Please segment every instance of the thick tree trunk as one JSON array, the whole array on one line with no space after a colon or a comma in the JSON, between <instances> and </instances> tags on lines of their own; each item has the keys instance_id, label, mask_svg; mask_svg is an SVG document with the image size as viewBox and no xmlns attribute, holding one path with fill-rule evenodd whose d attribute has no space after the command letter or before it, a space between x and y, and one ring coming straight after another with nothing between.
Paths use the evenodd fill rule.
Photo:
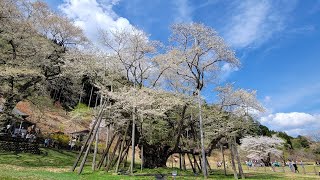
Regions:
<instances>
[{"instance_id":1,"label":"thick tree trunk","mask_svg":"<svg viewBox=\"0 0 320 180\"><path fill-rule=\"evenodd\" d=\"M271 154L269 152L268 155L267 159L261 159L261 160L265 165L266 166L271 166L270 160L271 162L271 156L270 158Z\"/></svg>"},{"instance_id":2,"label":"thick tree trunk","mask_svg":"<svg viewBox=\"0 0 320 180\"><path fill-rule=\"evenodd\" d=\"M166 164L167 160L171 154L169 151L170 146L155 145L151 145L145 144L143 145L144 153L144 168L151 168L162 167L166 167Z\"/></svg>"},{"instance_id":3,"label":"thick tree trunk","mask_svg":"<svg viewBox=\"0 0 320 180\"><path fill-rule=\"evenodd\" d=\"M4 103L3 112L0 113L0 134L4 132L5 132L6 126L6 125L12 121L13 117L12 111L18 102L22 100L19 96L15 94L12 94L6 98L6 102Z\"/></svg>"}]
</instances>

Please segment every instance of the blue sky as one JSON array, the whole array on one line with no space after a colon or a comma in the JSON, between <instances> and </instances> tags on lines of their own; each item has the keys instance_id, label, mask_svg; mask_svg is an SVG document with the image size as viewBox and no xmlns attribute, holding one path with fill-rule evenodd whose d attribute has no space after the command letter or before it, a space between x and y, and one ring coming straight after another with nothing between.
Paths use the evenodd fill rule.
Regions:
<instances>
[{"instance_id":1,"label":"blue sky","mask_svg":"<svg viewBox=\"0 0 320 180\"><path fill-rule=\"evenodd\" d=\"M200 22L215 29L235 51L243 66L235 72L227 68L221 82L235 82L236 86L247 89L257 89L259 100L265 105L267 112L259 116L260 122L275 130L285 131L291 135L306 134L320 128L320 0L237 0L166 0L46 0L50 7L65 14L75 20L75 24L80 25L91 40L97 41L97 30L101 28L106 29L116 27L136 26L151 35L151 39L166 42L170 33L169 26L176 22ZM212 86L208 86L204 91L204 96L208 97L208 101L212 101Z\"/></svg>"}]
</instances>

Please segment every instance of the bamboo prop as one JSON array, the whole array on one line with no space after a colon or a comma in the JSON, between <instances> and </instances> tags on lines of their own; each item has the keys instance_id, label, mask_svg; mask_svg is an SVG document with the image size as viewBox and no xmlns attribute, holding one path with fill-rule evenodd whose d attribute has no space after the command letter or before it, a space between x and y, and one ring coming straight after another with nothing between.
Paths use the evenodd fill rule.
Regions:
<instances>
[{"instance_id":1,"label":"bamboo prop","mask_svg":"<svg viewBox=\"0 0 320 180\"><path fill-rule=\"evenodd\" d=\"M96 109L98 101L98 94L96 92L96 97L94 109Z\"/></svg>"},{"instance_id":2,"label":"bamboo prop","mask_svg":"<svg viewBox=\"0 0 320 180\"><path fill-rule=\"evenodd\" d=\"M98 118L98 122L94 124L92 130L94 129L93 134L91 139L90 137L90 139L87 149L85 153L79 169L78 172L78 174L81 174L82 171L88 156L90 149L92 143L96 135L99 128L100 124L102 120L102 115L104 111L104 108L102 108L102 111ZM104 107L106 103L105 101L104 105ZM91 132L90 135L91 136Z\"/></svg>"},{"instance_id":3,"label":"bamboo prop","mask_svg":"<svg viewBox=\"0 0 320 180\"><path fill-rule=\"evenodd\" d=\"M208 160L207 155L205 159L206 160L207 166L210 171L212 170Z\"/></svg>"},{"instance_id":4,"label":"bamboo prop","mask_svg":"<svg viewBox=\"0 0 320 180\"><path fill-rule=\"evenodd\" d=\"M124 147L125 144L128 131L129 131L130 124L128 121L125 133L123 137L123 138L120 149L117 163L115 171L117 173L119 168L120 162L121 164L121 159Z\"/></svg>"},{"instance_id":5,"label":"bamboo prop","mask_svg":"<svg viewBox=\"0 0 320 180\"><path fill-rule=\"evenodd\" d=\"M179 169L182 170L182 156L180 152L179 155Z\"/></svg>"},{"instance_id":6,"label":"bamboo prop","mask_svg":"<svg viewBox=\"0 0 320 180\"><path fill-rule=\"evenodd\" d=\"M102 155L97 167L99 168L97 169L100 169L102 165L104 160L108 154L111 146L114 140L116 135L117 135L116 131L111 138L108 144L107 145L106 149L105 150ZM107 163L110 161L109 157Z\"/></svg>"},{"instance_id":7,"label":"bamboo prop","mask_svg":"<svg viewBox=\"0 0 320 180\"><path fill-rule=\"evenodd\" d=\"M193 171L193 173L197 173L195 166L197 165L193 165L193 163L190 157L190 155L191 154L187 153L187 156L191 167ZM186 167L185 157L185 154L183 152L183 166L184 170L188 169ZM183 137L182 133L181 136L180 141L181 141L183 146L185 146L185 142L183 142L184 135ZM195 140L195 136L193 133L193 137ZM198 166L199 170L200 170L200 169ZM196 161L195 164L197 163ZM191 128L192 130L192 127ZM188 137L188 134L187 135Z\"/></svg>"},{"instance_id":8,"label":"bamboo prop","mask_svg":"<svg viewBox=\"0 0 320 180\"><path fill-rule=\"evenodd\" d=\"M108 144L110 139L110 134L112 134L111 128L112 130L112 124L108 124L107 128L106 137L106 149L108 148ZM106 166L106 165L109 160L109 151L105 152L108 153L102 157L104 157L103 162L104 166ZM109 110L108 112L109 114L107 116L111 115L110 114L110 112ZM113 139L112 140L113 142Z\"/></svg>"},{"instance_id":9,"label":"bamboo prop","mask_svg":"<svg viewBox=\"0 0 320 180\"><path fill-rule=\"evenodd\" d=\"M199 162L199 164L202 170L203 163L202 165L202 159L201 155L198 156Z\"/></svg>"},{"instance_id":10,"label":"bamboo prop","mask_svg":"<svg viewBox=\"0 0 320 180\"><path fill-rule=\"evenodd\" d=\"M226 168L225 159L223 147L222 143L220 146L221 150L222 157L224 170L224 175L227 176Z\"/></svg>"},{"instance_id":11,"label":"bamboo prop","mask_svg":"<svg viewBox=\"0 0 320 180\"><path fill-rule=\"evenodd\" d=\"M126 144L126 148L125 148L123 156L121 158L120 164L122 162L127 158L130 146L131 140L129 140ZM126 165L126 160L123 165L124 168Z\"/></svg>"},{"instance_id":12,"label":"bamboo prop","mask_svg":"<svg viewBox=\"0 0 320 180\"><path fill-rule=\"evenodd\" d=\"M191 167L193 171L193 173L196 173L196 170L194 166L193 167L193 162L191 160L189 152L188 154L187 152L187 156L190 163Z\"/></svg>"},{"instance_id":13,"label":"bamboo prop","mask_svg":"<svg viewBox=\"0 0 320 180\"><path fill-rule=\"evenodd\" d=\"M113 159L114 161L115 154L121 141L120 137L119 137L112 153L110 157L110 160L109 160L105 169L106 171L110 171L109 170L112 164Z\"/></svg>"},{"instance_id":14,"label":"bamboo prop","mask_svg":"<svg viewBox=\"0 0 320 180\"><path fill-rule=\"evenodd\" d=\"M201 172L201 169L198 163L194 154L192 154L194 161L194 166L198 168L199 172Z\"/></svg>"},{"instance_id":15,"label":"bamboo prop","mask_svg":"<svg viewBox=\"0 0 320 180\"><path fill-rule=\"evenodd\" d=\"M85 142L81 148L81 149L76 159L76 160L73 165L71 169L72 173L74 171L78 164L85 148L87 145L91 137L92 131L93 133L94 128L98 122L99 120L100 119L101 119L104 109L107 103L106 101L101 108L99 112L98 119L97 117L96 121L94 121L93 127L90 131L88 135L88 137L87 137Z\"/></svg>"},{"instance_id":16,"label":"bamboo prop","mask_svg":"<svg viewBox=\"0 0 320 180\"><path fill-rule=\"evenodd\" d=\"M96 159L98 147L99 135L99 128L95 138L96 141L95 142L94 154L92 162L92 171L95 171L96 165Z\"/></svg>"},{"instance_id":17,"label":"bamboo prop","mask_svg":"<svg viewBox=\"0 0 320 180\"><path fill-rule=\"evenodd\" d=\"M131 140L130 140L127 147L125 156L123 160L124 160L123 167L124 169L127 165L128 158L129 152L129 151Z\"/></svg>"},{"instance_id":18,"label":"bamboo prop","mask_svg":"<svg viewBox=\"0 0 320 180\"><path fill-rule=\"evenodd\" d=\"M93 90L93 86L92 86L89 99L88 108L90 108L92 98Z\"/></svg>"}]
</instances>

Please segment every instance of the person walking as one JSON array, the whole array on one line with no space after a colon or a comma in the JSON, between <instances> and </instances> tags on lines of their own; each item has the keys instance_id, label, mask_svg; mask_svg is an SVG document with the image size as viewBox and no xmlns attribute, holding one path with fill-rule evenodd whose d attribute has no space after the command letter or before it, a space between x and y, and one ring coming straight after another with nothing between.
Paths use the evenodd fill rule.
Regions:
<instances>
[{"instance_id":1,"label":"person walking","mask_svg":"<svg viewBox=\"0 0 320 180\"><path fill-rule=\"evenodd\" d=\"M292 161L292 164L294 168L294 172L297 173L298 172L299 174L297 163L294 161Z\"/></svg>"},{"instance_id":2,"label":"person walking","mask_svg":"<svg viewBox=\"0 0 320 180\"><path fill-rule=\"evenodd\" d=\"M292 161L289 160L288 165L291 171L294 172L294 171L293 168L294 170L293 166Z\"/></svg>"}]
</instances>

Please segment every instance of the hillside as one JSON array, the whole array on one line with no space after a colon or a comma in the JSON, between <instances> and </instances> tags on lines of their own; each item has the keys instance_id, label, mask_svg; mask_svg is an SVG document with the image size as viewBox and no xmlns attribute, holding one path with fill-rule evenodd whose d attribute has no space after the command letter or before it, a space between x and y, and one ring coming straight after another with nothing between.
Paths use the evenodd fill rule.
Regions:
<instances>
[{"instance_id":1,"label":"hillside","mask_svg":"<svg viewBox=\"0 0 320 180\"><path fill-rule=\"evenodd\" d=\"M80 108L76 108L74 111L68 112L63 109L59 102L54 103L49 97L32 97L27 100L22 101L17 104L16 108L20 110L20 111L29 115L28 120L36 124L43 134L46 134L54 132L61 131L67 134L72 132L79 131L86 129L88 129L91 122L92 116L92 111L88 109L84 111Z\"/></svg>"}]
</instances>

